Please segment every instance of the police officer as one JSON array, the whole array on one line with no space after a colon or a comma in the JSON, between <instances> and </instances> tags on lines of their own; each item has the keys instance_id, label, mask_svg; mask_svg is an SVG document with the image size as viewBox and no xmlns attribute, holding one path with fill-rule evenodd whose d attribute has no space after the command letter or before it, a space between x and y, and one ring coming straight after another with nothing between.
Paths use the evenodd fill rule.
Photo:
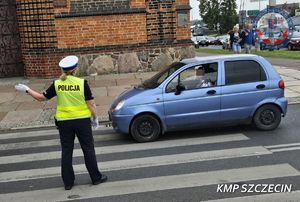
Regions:
<instances>
[{"instance_id":1,"label":"police officer","mask_svg":"<svg viewBox=\"0 0 300 202\"><path fill-rule=\"evenodd\" d=\"M65 190L69 190L73 188L75 177L72 162L73 149L74 145L75 133L79 141L84 154L85 164L91 178L92 184L96 185L106 181L108 176L101 174L98 168L95 152L91 126L98 127L98 119L96 113L96 106L90 89L87 81L74 76L77 70L78 57L74 56L68 56L61 60L59 64L63 72L60 78L54 81L52 85L42 94L37 92L22 84L15 85L16 91L25 92L34 98L39 101L45 101L57 96L56 121L60 136L62 150L61 169L62 178L65 186Z\"/></svg>"}]
</instances>

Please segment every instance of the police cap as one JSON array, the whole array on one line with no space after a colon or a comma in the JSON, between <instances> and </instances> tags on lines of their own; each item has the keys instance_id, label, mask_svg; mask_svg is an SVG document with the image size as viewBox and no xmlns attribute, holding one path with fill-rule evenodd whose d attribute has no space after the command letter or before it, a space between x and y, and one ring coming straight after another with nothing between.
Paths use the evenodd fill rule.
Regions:
<instances>
[{"instance_id":1,"label":"police cap","mask_svg":"<svg viewBox=\"0 0 300 202\"><path fill-rule=\"evenodd\" d=\"M64 71L69 71L76 68L79 60L77 56L68 56L64 58L59 62L59 65L62 69Z\"/></svg>"}]
</instances>

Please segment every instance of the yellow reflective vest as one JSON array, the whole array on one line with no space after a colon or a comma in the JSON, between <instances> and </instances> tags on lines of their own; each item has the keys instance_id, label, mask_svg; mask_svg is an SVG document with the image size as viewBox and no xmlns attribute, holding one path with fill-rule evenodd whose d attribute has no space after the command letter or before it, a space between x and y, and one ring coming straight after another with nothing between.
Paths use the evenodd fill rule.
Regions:
<instances>
[{"instance_id":1,"label":"yellow reflective vest","mask_svg":"<svg viewBox=\"0 0 300 202\"><path fill-rule=\"evenodd\" d=\"M89 118L91 117L91 113L86 103L84 95L84 80L73 76L67 76L67 79L63 81L64 80L56 80L54 83L57 96L57 100L56 117L57 121L69 120L76 119L85 118Z\"/></svg>"}]
</instances>

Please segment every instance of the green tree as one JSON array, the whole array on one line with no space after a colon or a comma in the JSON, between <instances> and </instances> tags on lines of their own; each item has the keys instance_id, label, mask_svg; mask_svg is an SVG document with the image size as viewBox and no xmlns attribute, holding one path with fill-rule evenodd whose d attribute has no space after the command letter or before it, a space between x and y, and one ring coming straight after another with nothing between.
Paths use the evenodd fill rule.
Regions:
<instances>
[{"instance_id":1,"label":"green tree","mask_svg":"<svg viewBox=\"0 0 300 202\"><path fill-rule=\"evenodd\" d=\"M226 33L233 28L234 25L238 23L238 16L236 11L237 5L235 0L222 0L221 4L220 5L220 9L221 17L219 22L220 24L220 33Z\"/></svg>"},{"instance_id":2,"label":"green tree","mask_svg":"<svg viewBox=\"0 0 300 202\"><path fill-rule=\"evenodd\" d=\"M200 15L205 23L206 23L209 29L218 31L222 34L228 32L234 25L238 23L238 16L236 12L237 5L235 0L198 0L200 3L199 7L200 13Z\"/></svg>"},{"instance_id":3,"label":"green tree","mask_svg":"<svg viewBox=\"0 0 300 202\"><path fill-rule=\"evenodd\" d=\"M200 3L199 7L200 13L200 15L205 23L206 23L208 28L212 30L217 30L217 27L220 16L219 7L219 0L198 0Z\"/></svg>"}]
</instances>

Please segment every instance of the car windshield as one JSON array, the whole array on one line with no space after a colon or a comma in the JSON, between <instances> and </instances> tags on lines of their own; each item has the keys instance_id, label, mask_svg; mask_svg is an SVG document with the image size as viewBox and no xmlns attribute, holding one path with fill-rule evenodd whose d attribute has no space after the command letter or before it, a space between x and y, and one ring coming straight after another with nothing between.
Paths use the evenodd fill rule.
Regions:
<instances>
[{"instance_id":1,"label":"car windshield","mask_svg":"<svg viewBox=\"0 0 300 202\"><path fill-rule=\"evenodd\" d=\"M177 62L172 64L166 68L162 70L156 74L151 78L147 80L144 81L140 87L148 89L153 89L157 87L166 79L177 70L185 65L184 63Z\"/></svg>"}]
</instances>

